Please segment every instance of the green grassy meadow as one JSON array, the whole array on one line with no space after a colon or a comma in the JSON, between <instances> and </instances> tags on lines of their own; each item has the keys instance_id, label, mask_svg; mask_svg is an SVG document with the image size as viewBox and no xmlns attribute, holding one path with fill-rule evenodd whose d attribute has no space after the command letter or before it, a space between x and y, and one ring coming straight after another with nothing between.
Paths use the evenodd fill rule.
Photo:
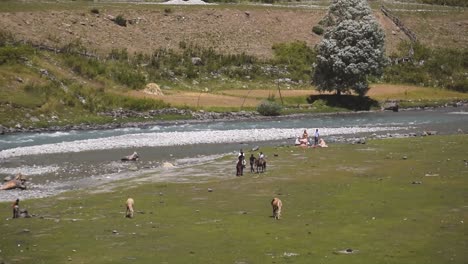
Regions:
<instances>
[{"instance_id":1,"label":"green grassy meadow","mask_svg":"<svg viewBox=\"0 0 468 264\"><path fill-rule=\"evenodd\" d=\"M333 144L323 149L304 149L293 147L273 147L261 149L268 157L268 172L261 174L246 173L241 177L235 177L234 166L225 168L225 173L233 176L227 179L187 183L173 183L129 184L129 188L119 188L103 193L74 191L50 198L22 201L22 207L39 216L28 219L11 219L10 203L0 203L0 263L251 263L468 263L468 228L468 168L463 161L467 156L468 136L454 135L368 141L366 145ZM271 197L279 197L283 202L282 220L271 219ZM124 218L124 203L129 195L135 199L136 216L132 219ZM337 254L336 251L353 248L354 254Z\"/></svg>"}]
</instances>

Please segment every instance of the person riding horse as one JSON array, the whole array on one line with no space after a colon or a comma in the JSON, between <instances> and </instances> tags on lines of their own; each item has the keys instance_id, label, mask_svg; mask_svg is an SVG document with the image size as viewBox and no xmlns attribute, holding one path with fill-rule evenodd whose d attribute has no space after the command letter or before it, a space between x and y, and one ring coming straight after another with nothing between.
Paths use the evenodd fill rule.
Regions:
<instances>
[{"instance_id":1,"label":"person riding horse","mask_svg":"<svg viewBox=\"0 0 468 264\"><path fill-rule=\"evenodd\" d=\"M264 154L261 151L259 154L259 158L255 160L256 169L257 173L266 171L266 162Z\"/></svg>"}]
</instances>

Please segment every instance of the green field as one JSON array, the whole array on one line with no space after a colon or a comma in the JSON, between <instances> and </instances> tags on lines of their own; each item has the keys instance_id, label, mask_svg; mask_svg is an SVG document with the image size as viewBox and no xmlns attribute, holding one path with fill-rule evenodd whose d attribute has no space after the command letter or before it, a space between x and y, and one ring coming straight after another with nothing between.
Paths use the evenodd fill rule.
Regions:
<instances>
[{"instance_id":1,"label":"green field","mask_svg":"<svg viewBox=\"0 0 468 264\"><path fill-rule=\"evenodd\" d=\"M373 140L364 145L332 144L326 149L303 149L292 147L265 148L261 150L268 155L268 172L261 174L247 174L237 178L230 157L185 170L188 176L196 171L206 173L203 182L195 180L189 183L130 183L128 188L119 187L103 193L73 191L52 198L22 201L22 206L38 216L30 219L11 219L11 203L2 203L0 211L0 263L252 263L468 263L468 239L467 235L468 207L467 200L468 168L463 161L467 156L468 137L464 135L435 136L401 139ZM283 202L282 220L271 219L271 197L279 197ZM134 197L137 214L132 220L124 218L124 203L128 196ZM353 249L354 254L336 254L339 250ZM225 179L211 178L207 176L221 176Z\"/></svg>"}]
</instances>

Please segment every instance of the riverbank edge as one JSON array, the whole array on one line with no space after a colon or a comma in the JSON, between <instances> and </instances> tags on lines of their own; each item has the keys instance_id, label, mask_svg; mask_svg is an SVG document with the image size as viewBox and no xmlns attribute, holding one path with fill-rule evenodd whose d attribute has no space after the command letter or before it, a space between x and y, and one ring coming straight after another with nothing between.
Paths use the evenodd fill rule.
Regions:
<instances>
[{"instance_id":1,"label":"riverbank edge","mask_svg":"<svg viewBox=\"0 0 468 264\"><path fill-rule=\"evenodd\" d=\"M179 182L176 180L170 180L166 178L162 180L151 180L151 176L175 168L179 170L189 169L193 167L211 163L217 160L223 160L237 154L227 152L211 155L210 159L198 159L188 163L180 163L180 160L173 160L169 162L162 162L158 165L154 167L149 167L143 166L135 170L136 166L132 165L121 171L103 174L94 175L87 179L83 179L79 180L81 187L76 187L72 181L64 185L55 186L52 184L42 185L44 184L35 184L25 190L19 189L0 191L0 203L14 200L18 197L22 197L22 200L33 200L56 196L74 191L93 193L99 193L108 192L122 187L129 182L147 182L154 183L158 182L175 183ZM329 143L336 144L365 145L371 140L400 139L407 139L416 138L458 136L463 134L442 135L435 131L422 132L401 134L402 133L396 133L384 135L379 135L371 134L358 136L344 137L330 137ZM270 142L266 148L262 146L262 151L269 150L286 147L303 151L316 149L318 147L305 147ZM247 150L247 152L254 152L254 150ZM183 181L186 183L192 181Z\"/></svg>"},{"instance_id":2,"label":"riverbank edge","mask_svg":"<svg viewBox=\"0 0 468 264\"><path fill-rule=\"evenodd\" d=\"M254 111L224 112L210 112L202 110L194 111L186 109L170 108L154 110L146 112L140 112L121 109L98 114L104 116L109 116L115 119L122 119L130 117L148 118L160 115L170 115L191 116L193 119L184 119L159 121L152 121L116 122L101 124L93 124L83 123L74 125L54 126L40 128L16 126L17 127L6 127L0 124L0 137L3 135L23 133L43 133L75 131L106 130L124 128L147 128L153 126L164 126L188 124L198 124L211 122L215 121L220 122L277 120L309 116L326 116L377 112L389 110L346 111L317 113L297 113L275 116L261 116L258 112ZM432 110L440 108L446 108L451 107L455 108L468 106L468 101L454 101L440 106L422 107L399 108L399 111Z\"/></svg>"}]
</instances>

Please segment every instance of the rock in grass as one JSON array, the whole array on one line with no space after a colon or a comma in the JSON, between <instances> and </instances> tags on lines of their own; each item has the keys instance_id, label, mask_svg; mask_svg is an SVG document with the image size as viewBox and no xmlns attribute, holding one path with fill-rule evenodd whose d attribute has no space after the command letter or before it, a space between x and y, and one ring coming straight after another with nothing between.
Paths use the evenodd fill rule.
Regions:
<instances>
[{"instance_id":1,"label":"rock in grass","mask_svg":"<svg viewBox=\"0 0 468 264\"><path fill-rule=\"evenodd\" d=\"M353 254L358 252L358 250L354 250L354 249L349 248L347 249L342 250L333 252L336 254Z\"/></svg>"}]
</instances>

